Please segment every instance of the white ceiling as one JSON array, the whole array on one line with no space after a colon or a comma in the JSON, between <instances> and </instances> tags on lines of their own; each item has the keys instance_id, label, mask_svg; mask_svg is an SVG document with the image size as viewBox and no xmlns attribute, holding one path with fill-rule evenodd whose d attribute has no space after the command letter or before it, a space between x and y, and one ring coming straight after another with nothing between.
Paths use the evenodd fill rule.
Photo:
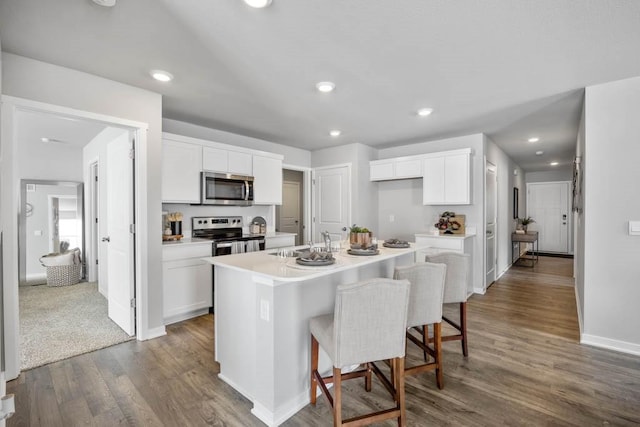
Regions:
<instances>
[{"instance_id":1,"label":"white ceiling","mask_svg":"<svg viewBox=\"0 0 640 427\"><path fill-rule=\"evenodd\" d=\"M275 0L267 10L252 9L239 0L119 0L114 8L103 8L88 0L1 0L0 5L0 34L2 50L91 73L163 94L163 116L311 150L354 142L383 147L481 132L487 134L526 170L547 170L549 160L571 163L585 86L597 84L640 75L640 2L631 0L401 0ZM167 85L152 81L147 72L157 68L169 70L176 79ZM338 86L333 94L319 94L313 86L320 80L331 80ZM436 109L430 117L418 118L414 110L424 106ZM334 127L344 132L337 140L327 134ZM534 134L542 139L534 145L525 141ZM538 158L534 153L541 148L546 153Z\"/></svg>"},{"instance_id":2,"label":"white ceiling","mask_svg":"<svg viewBox=\"0 0 640 427\"><path fill-rule=\"evenodd\" d=\"M82 120L56 115L25 110L19 110L17 116L17 133L21 144L25 144L35 148L45 145L52 144L61 149L74 150L80 150L108 126L102 123L86 120ZM54 142L43 142L41 138L49 138Z\"/></svg>"}]
</instances>

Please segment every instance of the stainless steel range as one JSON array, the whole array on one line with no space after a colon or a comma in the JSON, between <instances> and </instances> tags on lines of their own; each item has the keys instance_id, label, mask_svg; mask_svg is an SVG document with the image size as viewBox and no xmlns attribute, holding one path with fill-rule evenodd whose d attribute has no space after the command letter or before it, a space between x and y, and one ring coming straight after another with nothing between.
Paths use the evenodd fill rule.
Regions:
<instances>
[{"instance_id":1,"label":"stainless steel range","mask_svg":"<svg viewBox=\"0 0 640 427\"><path fill-rule=\"evenodd\" d=\"M216 256L258 251L265 249L265 239L264 235L243 235L242 226L242 217L238 216L232 216L228 217L192 217L192 237L197 238L203 238L212 240L212 256Z\"/></svg>"}]
</instances>

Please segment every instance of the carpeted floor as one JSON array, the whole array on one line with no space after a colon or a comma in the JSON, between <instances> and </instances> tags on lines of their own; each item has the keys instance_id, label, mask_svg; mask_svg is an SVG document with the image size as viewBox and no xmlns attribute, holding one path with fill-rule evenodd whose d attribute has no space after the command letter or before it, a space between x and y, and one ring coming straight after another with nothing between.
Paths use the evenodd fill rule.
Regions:
<instances>
[{"instance_id":1,"label":"carpeted floor","mask_svg":"<svg viewBox=\"0 0 640 427\"><path fill-rule=\"evenodd\" d=\"M133 339L108 318L107 309L107 300L97 291L97 283L82 282L75 285L62 287L34 286L22 286L19 290L21 354L21 370L29 369L66 358L95 350Z\"/></svg>"}]
</instances>

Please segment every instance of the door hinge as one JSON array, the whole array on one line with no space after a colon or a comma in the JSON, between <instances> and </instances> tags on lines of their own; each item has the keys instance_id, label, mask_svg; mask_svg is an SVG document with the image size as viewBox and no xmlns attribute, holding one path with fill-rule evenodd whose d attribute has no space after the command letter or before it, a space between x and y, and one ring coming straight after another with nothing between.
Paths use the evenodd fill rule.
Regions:
<instances>
[{"instance_id":1,"label":"door hinge","mask_svg":"<svg viewBox=\"0 0 640 427\"><path fill-rule=\"evenodd\" d=\"M131 148L129 152L129 158L131 159L135 159L135 149L133 148Z\"/></svg>"},{"instance_id":2,"label":"door hinge","mask_svg":"<svg viewBox=\"0 0 640 427\"><path fill-rule=\"evenodd\" d=\"M315 185L316 184L316 180L314 179L312 179L312 185Z\"/></svg>"},{"instance_id":3,"label":"door hinge","mask_svg":"<svg viewBox=\"0 0 640 427\"><path fill-rule=\"evenodd\" d=\"M95 219L95 223L98 223L98 219L97 216Z\"/></svg>"},{"instance_id":4,"label":"door hinge","mask_svg":"<svg viewBox=\"0 0 640 427\"><path fill-rule=\"evenodd\" d=\"M98 177L96 174L95 179L96 183L98 181Z\"/></svg>"},{"instance_id":5,"label":"door hinge","mask_svg":"<svg viewBox=\"0 0 640 427\"><path fill-rule=\"evenodd\" d=\"M99 261L97 258L96 260L96 265L100 264L99 263Z\"/></svg>"},{"instance_id":6,"label":"door hinge","mask_svg":"<svg viewBox=\"0 0 640 427\"><path fill-rule=\"evenodd\" d=\"M130 232L131 234L135 234L135 224L130 224Z\"/></svg>"},{"instance_id":7,"label":"door hinge","mask_svg":"<svg viewBox=\"0 0 640 427\"><path fill-rule=\"evenodd\" d=\"M135 308L136 306L136 298L132 298L130 301L130 307Z\"/></svg>"}]
</instances>

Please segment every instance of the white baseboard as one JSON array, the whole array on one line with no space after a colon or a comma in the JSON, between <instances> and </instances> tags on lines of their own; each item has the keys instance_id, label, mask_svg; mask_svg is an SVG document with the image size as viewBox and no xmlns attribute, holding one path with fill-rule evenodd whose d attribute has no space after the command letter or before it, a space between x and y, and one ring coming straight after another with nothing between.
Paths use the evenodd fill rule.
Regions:
<instances>
[{"instance_id":1,"label":"white baseboard","mask_svg":"<svg viewBox=\"0 0 640 427\"><path fill-rule=\"evenodd\" d=\"M580 343L625 353L635 355L640 355L640 344L626 342L587 334L581 333L580 339Z\"/></svg>"},{"instance_id":2,"label":"white baseboard","mask_svg":"<svg viewBox=\"0 0 640 427\"><path fill-rule=\"evenodd\" d=\"M145 331L140 331L136 340L143 341L160 337L166 335L166 330L164 326L150 329L148 329Z\"/></svg>"},{"instance_id":3,"label":"white baseboard","mask_svg":"<svg viewBox=\"0 0 640 427\"><path fill-rule=\"evenodd\" d=\"M177 315L166 317L164 320L165 326L168 325L200 316L208 313L210 308L204 308Z\"/></svg>"},{"instance_id":4,"label":"white baseboard","mask_svg":"<svg viewBox=\"0 0 640 427\"><path fill-rule=\"evenodd\" d=\"M254 401L254 406L251 411L253 415L262 421L270 427L275 427L280 425L307 405L310 401L309 391L305 391L291 400L285 405L283 405L274 412L270 411L262 405Z\"/></svg>"}]
</instances>

